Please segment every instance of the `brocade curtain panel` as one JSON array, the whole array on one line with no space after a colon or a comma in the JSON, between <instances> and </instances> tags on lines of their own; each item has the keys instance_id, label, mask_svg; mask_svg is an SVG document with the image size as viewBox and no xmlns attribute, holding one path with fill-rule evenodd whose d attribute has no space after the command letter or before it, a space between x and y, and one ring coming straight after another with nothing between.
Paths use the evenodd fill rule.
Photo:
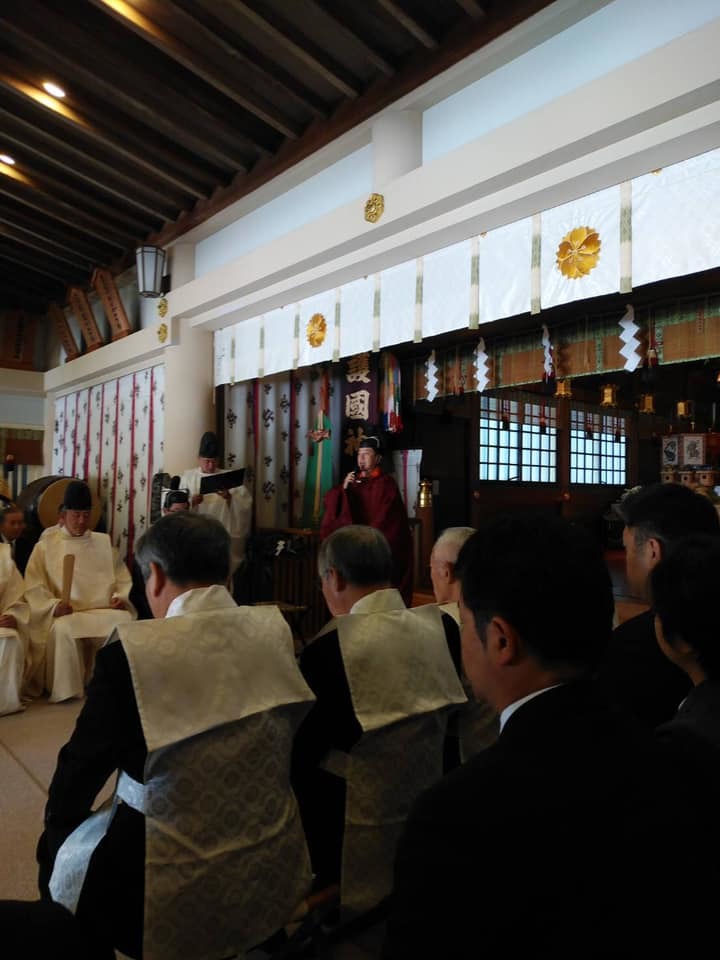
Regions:
<instances>
[{"instance_id":1,"label":"brocade curtain panel","mask_svg":"<svg viewBox=\"0 0 720 960\"><path fill-rule=\"evenodd\" d=\"M105 528L122 557L131 560L135 542L149 523L152 474L163 470L164 366L148 368L56 399L52 471L56 474L84 479L102 500Z\"/></svg>"},{"instance_id":2,"label":"brocade curtain panel","mask_svg":"<svg viewBox=\"0 0 720 960\"><path fill-rule=\"evenodd\" d=\"M320 406L321 368L312 367L251 381L226 386L225 446L227 467L246 467L246 484L253 495L255 526L271 528L297 527L302 525L304 492L309 451L312 442L307 435L316 425ZM333 478L337 480L337 467L339 460L339 431L341 422L340 389L335 389L334 372L330 372L329 418L333 427L329 443L333 461Z\"/></svg>"}]
</instances>

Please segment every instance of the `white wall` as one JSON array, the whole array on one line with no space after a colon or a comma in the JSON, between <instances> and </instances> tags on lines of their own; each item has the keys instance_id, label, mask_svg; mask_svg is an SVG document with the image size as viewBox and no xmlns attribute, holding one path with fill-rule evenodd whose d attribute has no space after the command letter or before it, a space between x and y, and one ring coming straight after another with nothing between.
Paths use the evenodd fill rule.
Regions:
<instances>
[{"instance_id":1,"label":"white wall","mask_svg":"<svg viewBox=\"0 0 720 960\"><path fill-rule=\"evenodd\" d=\"M426 163L537 109L577 87L595 80L717 17L720 12L719 0L616 0L590 16L426 110L423 115L423 162Z\"/></svg>"}]
</instances>

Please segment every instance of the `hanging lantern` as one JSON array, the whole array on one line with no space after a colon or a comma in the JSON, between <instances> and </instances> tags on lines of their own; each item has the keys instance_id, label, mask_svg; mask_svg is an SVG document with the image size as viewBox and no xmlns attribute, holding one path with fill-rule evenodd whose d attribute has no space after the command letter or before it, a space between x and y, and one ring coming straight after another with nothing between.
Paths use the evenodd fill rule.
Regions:
<instances>
[{"instance_id":1,"label":"hanging lantern","mask_svg":"<svg viewBox=\"0 0 720 960\"><path fill-rule=\"evenodd\" d=\"M559 399L572 399L572 394L571 381L567 379L556 381L556 388L554 396Z\"/></svg>"},{"instance_id":2,"label":"hanging lantern","mask_svg":"<svg viewBox=\"0 0 720 960\"><path fill-rule=\"evenodd\" d=\"M676 405L676 414L678 419L689 419L691 415L690 406L690 401L678 401Z\"/></svg>"},{"instance_id":3,"label":"hanging lantern","mask_svg":"<svg viewBox=\"0 0 720 960\"><path fill-rule=\"evenodd\" d=\"M654 401L654 394L643 394L640 396L639 413L644 414L655 414Z\"/></svg>"},{"instance_id":4,"label":"hanging lantern","mask_svg":"<svg viewBox=\"0 0 720 960\"><path fill-rule=\"evenodd\" d=\"M617 407L617 400L618 388L616 384L609 383L601 386L601 397L600 406L605 407Z\"/></svg>"},{"instance_id":5,"label":"hanging lantern","mask_svg":"<svg viewBox=\"0 0 720 960\"><path fill-rule=\"evenodd\" d=\"M166 251L161 248L150 245L144 245L136 248L136 256L138 287L139 294L144 297L160 297L163 292L163 280L166 258Z\"/></svg>"}]
</instances>

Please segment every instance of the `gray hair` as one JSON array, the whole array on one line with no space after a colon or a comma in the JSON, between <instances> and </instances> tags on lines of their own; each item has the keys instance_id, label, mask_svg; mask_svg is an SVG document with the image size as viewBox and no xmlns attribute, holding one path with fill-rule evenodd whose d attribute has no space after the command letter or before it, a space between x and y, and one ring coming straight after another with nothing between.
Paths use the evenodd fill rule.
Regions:
<instances>
[{"instance_id":1,"label":"gray hair","mask_svg":"<svg viewBox=\"0 0 720 960\"><path fill-rule=\"evenodd\" d=\"M389 582L392 574L392 553L387 540L380 530L367 526L353 524L338 529L321 543L318 555L318 570L321 577L330 569L336 570L348 584L355 586L367 586Z\"/></svg>"},{"instance_id":2,"label":"gray hair","mask_svg":"<svg viewBox=\"0 0 720 960\"><path fill-rule=\"evenodd\" d=\"M461 548L470 537L476 532L474 528L466 526L448 527L439 535L433 547L433 551L439 546L447 548L448 558L448 562L455 563Z\"/></svg>"},{"instance_id":3,"label":"gray hair","mask_svg":"<svg viewBox=\"0 0 720 960\"><path fill-rule=\"evenodd\" d=\"M220 522L210 517L188 512L177 512L162 517L142 535L135 548L135 557L146 581L150 572L150 565L153 561L164 571L169 580L179 586L194 584L222 584L226 582L230 569L230 536Z\"/></svg>"}]
</instances>

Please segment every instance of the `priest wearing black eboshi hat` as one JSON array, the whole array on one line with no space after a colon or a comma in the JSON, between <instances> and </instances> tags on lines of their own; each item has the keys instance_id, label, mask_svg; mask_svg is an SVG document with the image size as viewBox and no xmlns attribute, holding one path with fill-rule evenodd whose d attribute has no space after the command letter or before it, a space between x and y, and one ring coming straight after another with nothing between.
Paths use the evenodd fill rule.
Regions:
<instances>
[{"instance_id":1,"label":"priest wearing black eboshi hat","mask_svg":"<svg viewBox=\"0 0 720 960\"><path fill-rule=\"evenodd\" d=\"M135 617L135 609L129 601L131 578L127 568L120 559L107 534L91 531L92 496L88 484L72 479L64 491L64 526L53 535L37 542L25 572L25 596L30 608L33 672L28 684L30 694L38 694L47 688L52 703L81 696L92 672L95 653L115 627Z\"/></svg>"},{"instance_id":2,"label":"priest wearing black eboshi hat","mask_svg":"<svg viewBox=\"0 0 720 960\"><path fill-rule=\"evenodd\" d=\"M381 470L382 448L380 439L375 436L365 436L360 442L357 455L358 469L348 473L342 483L327 492L324 502L324 509L320 530L321 540L338 528L351 524L363 524L379 529L389 542L393 556L392 585L399 590L407 606L411 606L413 585L413 551L412 538L406 509L399 489L394 479Z\"/></svg>"},{"instance_id":3,"label":"priest wearing black eboshi hat","mask_svg":"<svg viewBox=\"0 0 720 960\"><path fill-rule=\"evenodd\" d=\"M189 490L191 510L214 517L224 525L231 537L231 570L233 574L245 557L245 545L251 524L252 500L250 493L242 483L237 484L237 479L231 476L235 471L218 470L219 454L219 443L215 433L208 431L203 434L198 451L198 466L184 472L180 481L180 487ZM228 474L228 485L223 485L221 481L214 492L203 492L203 479L221 480L222 474Z\"/></svg>"}]
</instances>

